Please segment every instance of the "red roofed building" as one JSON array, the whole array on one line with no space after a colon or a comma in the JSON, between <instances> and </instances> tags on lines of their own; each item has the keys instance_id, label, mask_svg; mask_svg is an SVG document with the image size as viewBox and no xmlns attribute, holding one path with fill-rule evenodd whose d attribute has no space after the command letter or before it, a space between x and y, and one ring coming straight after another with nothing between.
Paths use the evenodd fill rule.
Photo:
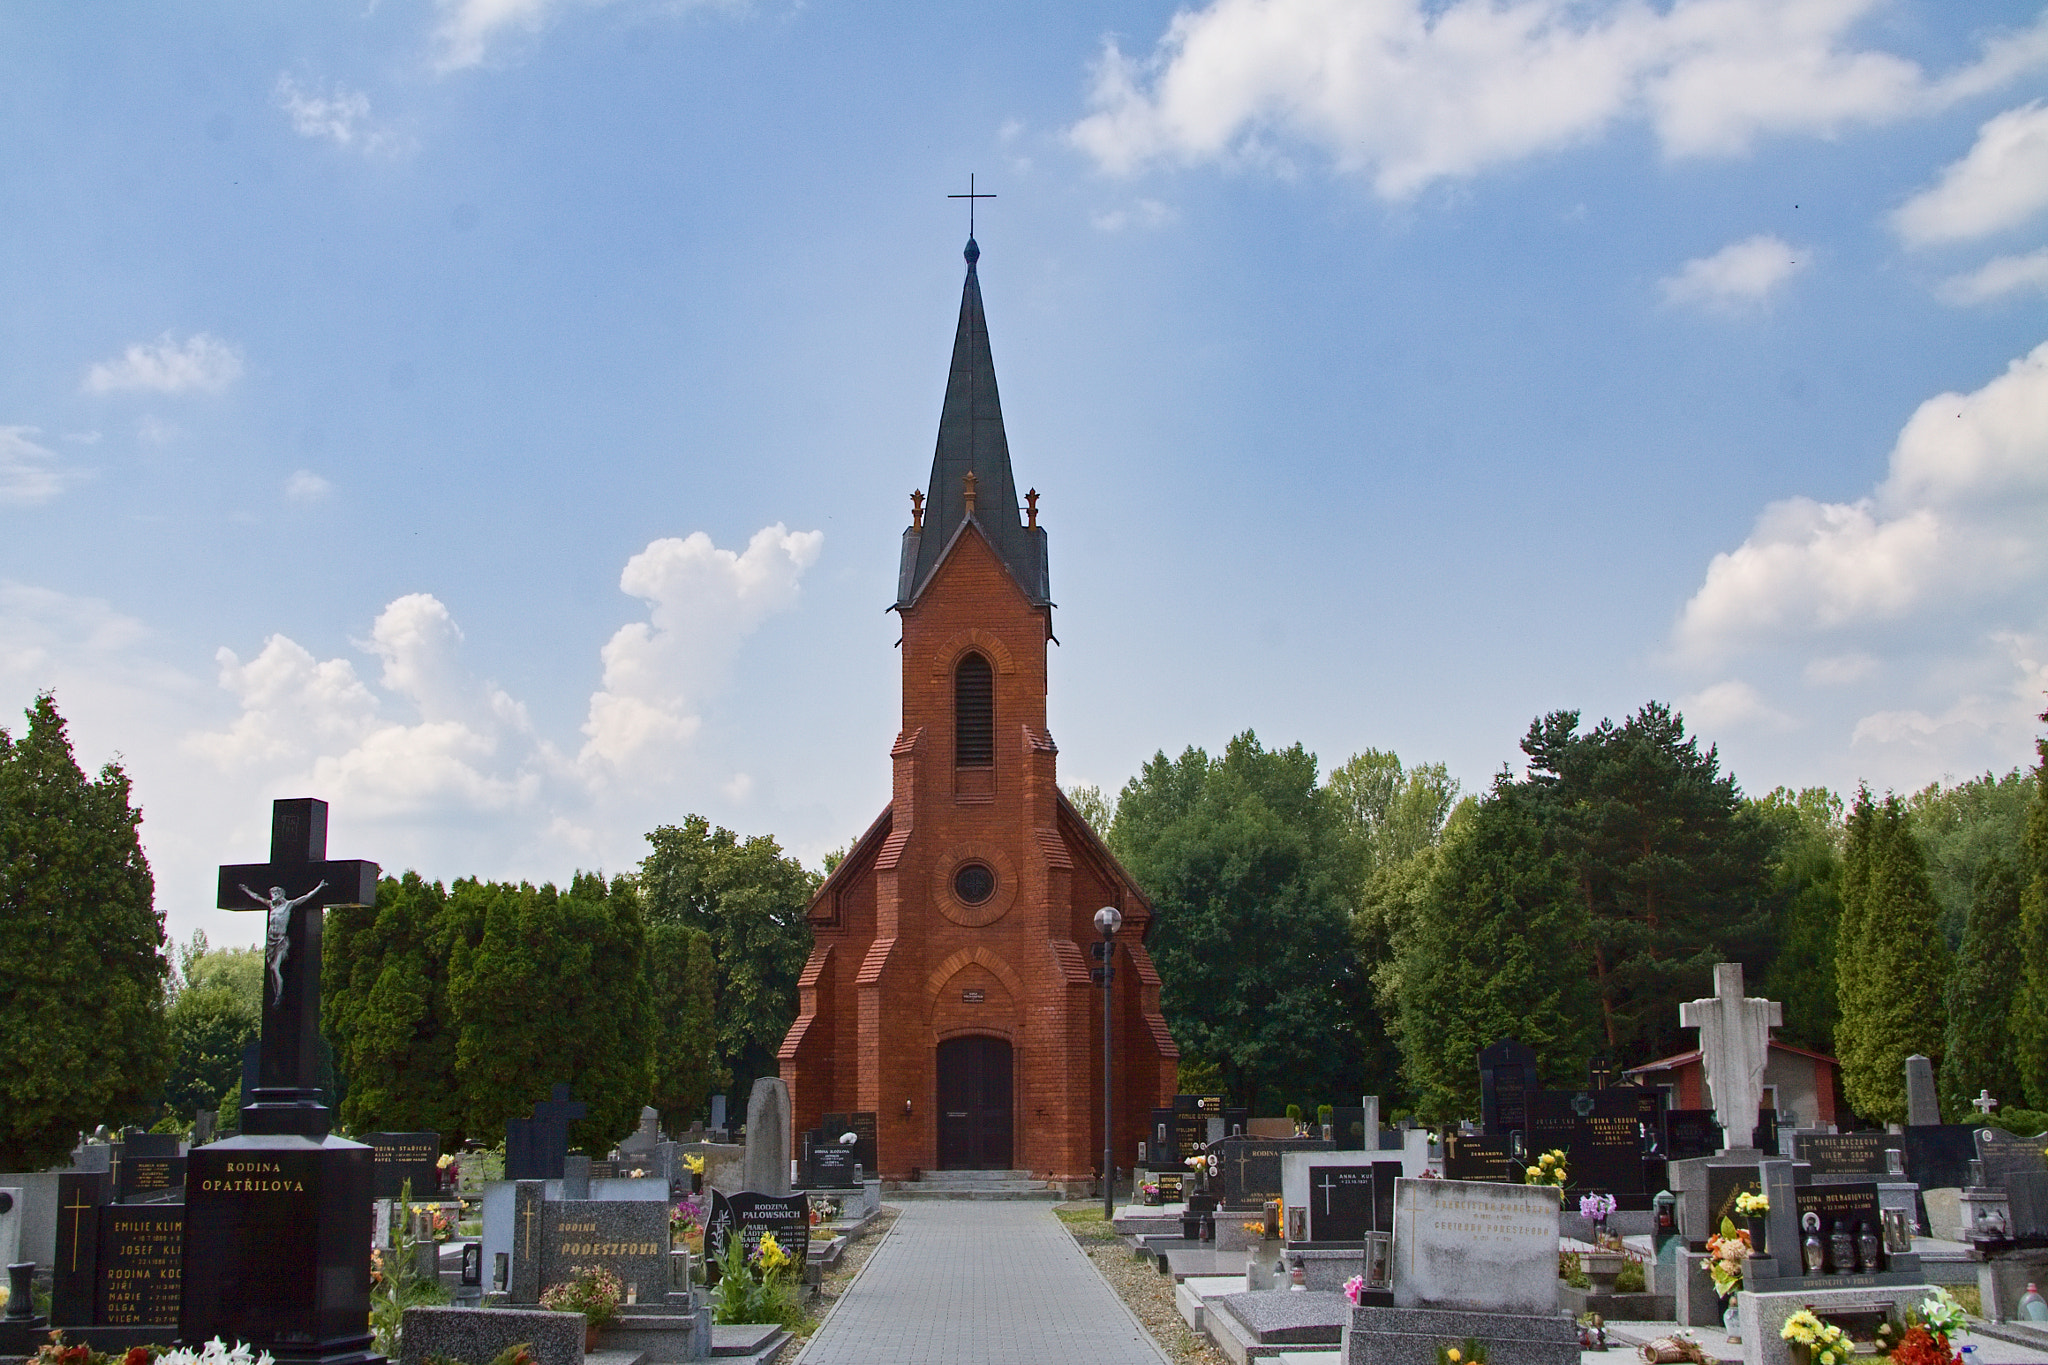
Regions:
<instances>
[{"instance_id":1,"label":"red roofed building","mask_svg":"<svg viewBox=\"0 0 2048 1365\"><path fill-rule=\"evenodd\" d=\"M1774 1040L1770 1041L1763 1081L1763 1108L1779 1110L1783 1127L1820 1128L1836 1126L1839 1064L1833 1057ZM1700 1050L1694 1050L1650 1062L1629 1070L1626 1075L1649 1087L1668 1091L1668 1108L1699 1110L1711 1108Z\"/></svg>"}]
</instances>

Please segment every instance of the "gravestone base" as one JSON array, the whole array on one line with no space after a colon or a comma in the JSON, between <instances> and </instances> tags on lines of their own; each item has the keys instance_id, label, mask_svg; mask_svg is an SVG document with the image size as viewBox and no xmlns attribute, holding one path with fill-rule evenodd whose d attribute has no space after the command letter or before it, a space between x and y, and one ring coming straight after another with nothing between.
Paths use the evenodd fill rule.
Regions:
<instances>
[{"instance_id":1,"label":"gravestone base","mask_svg":"<svg viewBox=\"0 0 2048 1365\"><path fill-rule=\"evenodd\" d=\"M400 1365L417 1365L428 1356L443 1356L468 1365L485 1365L508 1346L529 1342L536 1365L584 1365L585 1316L540 1310L492 1308L415 1307L406 1309L402 1320Z\"/></svg>"},{"instance_id":2,"label":"gravestone base","mask_svg":"<svg viewBox=\"0 0 2048 1365\"><path fill-rule=\"evenodd\" d=\"M1992 1322L2004 1322L2018 1317L2018 1303L2030 1282L2048 1281L2048 1250L1997 1252L1976 1267L1976 1276L1979 1289L1983 1316Z\"/></svg>"},{"instance_id":3,"label":"gravestone base","mask_svg":"<svg viewBox=\"0 0 2048 1365\"><path fill-rule=\"evenodd\" d=\"M1560 1282L1559 1299L1561 1308L1575 1318L1589 1312L1596 1313L1606 1320L1620 1322L1673 1321L1675 1312L1675 1296L1651 1292L1602 1293L1589 1289L1582 1289Z\"/></svg>"},{"instance_id":4,"label":"gravestone base","mask_svg":"<svg viewBox=\"0 0 2048 1365\"><path fill-rule=\"evenodd\" d=\"M1724 1314L1708 1268L1710 1258L1704 1253L1691 1251L1681 1245L1676 1250L1673 1267L1674 1318L1680 1325L1688 1327L1720 1327Z\"/></svg>"},{"instance_id":5,"label":"gravestone base","mask_svg":"<svg viewBox=\"0 0 2048 1365\"><path fill-rule=\"evenodd\" d=\"M1485 1346L1489 1365L1580 1365L1579 1331L1574 1321L1563 1315L1506 1314L1450 1309L1427 1309L1360 1306L1352 1309L1342 1334L1339 1357L1343 1365L1435 1365L1439 1346L1460 1346L1468 1337Z\"/></svg>"},{"instance_id":6,"label":"gravestone base","mask_svg":"<svg viewBox=\"0 0 2048 1365\"><path fill-rule=\"evenodd\" d=\"M600 1348L607 1351L623 1350L640 1355L650 1365L659 1365L704 1359L711 1355L711 1309L684 1309L679 1306L672 1309L649 1311L643 1306L623 1310L621 1317L600 1334Z\"/></svg>"},{"instance_id":7,"label":"gravestone base","mask_svg":"<svg viewBox=\"0 0 2048 1365\"><path fill-rule=\"evenodd\" d=\"M1792 1288L1785 1292L1738 1292L1738 1298L1744 1365L1791 1365L1790 1345L1779 1336L1785 1321L1802 1308L1808 1308L1825 1321L1836 1315L1881 1304L1888 1305L1891 1321L1902 1322L1905 1307L1916 1305L1932 1291L1924 1282L1914 1284L1865 1286L1853 1288Z\"/></svg>"}]
</instances>

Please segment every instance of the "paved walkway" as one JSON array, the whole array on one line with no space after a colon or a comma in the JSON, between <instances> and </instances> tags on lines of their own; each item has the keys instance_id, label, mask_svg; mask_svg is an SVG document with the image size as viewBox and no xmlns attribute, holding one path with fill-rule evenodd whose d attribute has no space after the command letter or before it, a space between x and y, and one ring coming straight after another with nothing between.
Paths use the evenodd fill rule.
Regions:
<instances>
[{"instance_id":1,"label":"paved walkway","mask_svg":"<svg viewBox=\"0 0 2048 1365\"><path fill-rule=\"evenodd\" d=\"M905 1200L895 1225L797 1361L801 1365L1012 1365L1055 1365L1059 1362L1095 1362L1101 1365L1167 1365L1165 1357L1094 1268L1047 1204L1038 1202Z\"/></svg>"}]
</instances>

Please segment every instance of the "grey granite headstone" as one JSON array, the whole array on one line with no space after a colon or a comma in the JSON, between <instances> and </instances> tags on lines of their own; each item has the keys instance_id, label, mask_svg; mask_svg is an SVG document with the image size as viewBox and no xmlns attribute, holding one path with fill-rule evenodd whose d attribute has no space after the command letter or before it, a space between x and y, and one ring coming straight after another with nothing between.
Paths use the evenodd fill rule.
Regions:
<instances>
[{"instance_id":1,"label":"grey granite headstone","mask_svg":"<svg viewBox=\"0 0 2048 1365\"><path fill-rule=\"evenodd\" d=\"M1581 1358L1577 1325L1564 1314L1530 1315L1362 1306L1352 1309L1344 1329L1338 1359L1345 1365L1435 1365L1439 1348L1472 1338L1486 1346L1489 1365L1577 1365Z\"/></svg>"},{"instance_id":2,"label":"grey granite headstone","mask_svg":"<svg viewBox=\"0 0 2048 1365\"><path fill-rule=\"evenodd\" d=\"M1976 1133L1978 1159L1982 1162L1985 1185L1995 1188L2005 1188L2014 1175L2040 1173L2048 1169L2048 1159L2043 1156L2043 1140L2039 1138L2016 1138L1999 1129L1983 1128Z\"/></svg>"},{"instance_id":3,"label":"grey granite headstone","mask_svg":"<svg viewBox=\"0 0 2048 1365\"><path fill-rule=\"evenodd\" d=\"M1556 1313L1559 1193L1550 1187L1402 1178L1395 1185L1393 1292L1396 1307L1462 1309L1499 1313Z\"/></svg>"},{"instance_id":4,"label":"grey granite headstone","mask_svg":"<svg viewBox=\"0 0 2048 1365\"><path fill-rule=\"evenodd\" d=\"M566 1200L589 1200L592 1162L588 1156L577 1153L569 1153L564 1156L561 1183L562 1198Z\"/></svg>"},{"instance_id":5,"label":"grey granite headstone","mask_svg":"<svg viewBox=\"0 0 2048 1365\"><path fill-rule=\"evenodd\" d=\"M25 1190L20 1187L0 1188L0 1265L13 1264L21 1260L20 1252L25 1211Z\"/></svg>"},{"instance_id":6,"label":"grey granite headstone","mask_svg":"<svg viewBox=\"0 0 2048 1365\"><path fill-rule=\"evenodd\" d=\"M111 1172L112 1150L110 1144L94 1142L83 1145L73 1153L72 1171L76 1172L105 1174Z\"/></svg>"},{"instance_id":7,"label":"grey granite headstone","mask_svg":"<svg viewBox=\"0 0 2048 1365\"><path fill-rule=\"evenodd\" d=\"M1905 1073L1907 1096L1908 1126L1936 1125L1942 1122L1933 1068L1930 1059L1920 1054L1914 1054L1905 1059Z\"/></svg>"},{"instance_id":8,"label":"grey granite headstone","mask_svg":"<svg viewBox=\"0 0 2048 1365\"><path fill-rule=\"evenodd\" d=\"M456 1360L465 1365L485 1365L508 1346L529 1343L536 1365L583 1365L585 1321L582 1315L536 1310L445 1307L414 1307L405 1309L402 1321L399 1365L419 1365L430 1356Z\"/></svg>"},{"instance_id":9,"label":"grey granite headstone","mask_svg":"<svg viewBox=\"0 0 2048 1365\"><path fill-rule=\"evenodd\" d=\"M542 1222L544 1182L536 1180L515 1181L509 1281L507 1287L509 1301L515 1304L536 1304L539 1300L544 1240Z\"/></svg>"},{"instance_id":10,"label":"grey granite headstone","mask_svg":"<svg viewBox=\"0 0 2048 1365\"><path fill-rule=\"evenodd\" d=\"M621 1158L650 1154L664 1140L661 1132L659 1111L654 1106L645 1106L641 1109L639 1127L617 1145Z\"/></svg>"},{"instance_id":11,"label":"grey granite headstone","mask_svg":"<svg viewBox=\"0 0 2048 1365\"><path fill-rule=\"evenodd\" d=\"M756 1080L748 1102L743 1187L746 1191L777 1195L790 1194L790 1105L787 1084L778 1077L761 1077Z\"/></svg>"},{"instance_id":12,"label":"grey granite headstone","mask_svg":"<svg viewBox=\"0 0 2048 1365\"><path fill-rule=\"evenodd\" d=\"M579 1270L601 1266L613 1272L632 1292L635 1304L660 1304L669 1286L669 1209L665 1201L586 1200L543 1204L540 1279L542 1290L571 1280Z\"/></svg>"}]
</instances>

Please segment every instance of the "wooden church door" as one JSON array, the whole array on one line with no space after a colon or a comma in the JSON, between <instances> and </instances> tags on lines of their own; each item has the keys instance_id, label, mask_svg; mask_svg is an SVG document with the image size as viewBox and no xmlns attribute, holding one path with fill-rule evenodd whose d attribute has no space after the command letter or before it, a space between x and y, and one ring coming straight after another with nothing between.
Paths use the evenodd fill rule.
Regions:
<instances>
[{"instance_id":1,"label":"wooden church door","mask_svg":"<svg viewBox=\"0 0 2048 1365\"><path fill-rule=\"evenodd\" d=\"M937 1050L939 1113L938 1164L941 1169L1011 1169L1013 1156L1012 1125L1012 1048L1005 1039L971 1035L941 1041Z\"/></svg>"}]
</instances>

